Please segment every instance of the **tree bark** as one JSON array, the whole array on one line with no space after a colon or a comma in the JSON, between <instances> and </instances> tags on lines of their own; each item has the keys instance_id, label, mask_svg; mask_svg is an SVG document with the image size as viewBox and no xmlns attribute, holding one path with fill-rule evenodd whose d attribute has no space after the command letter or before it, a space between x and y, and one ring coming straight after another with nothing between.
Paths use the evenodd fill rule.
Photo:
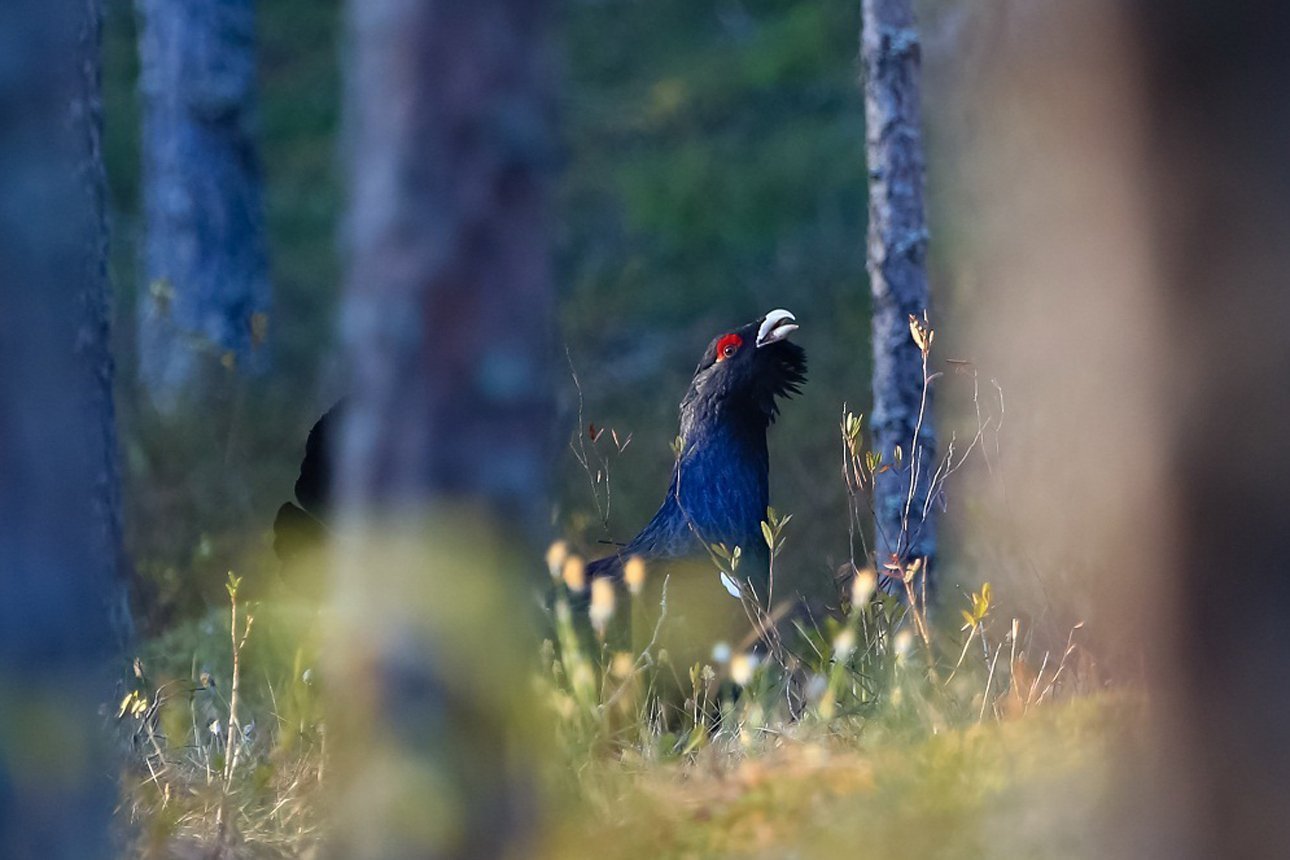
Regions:
<instances>
[{"instance_id":1,"label":"tree bark","mask_svg":"<svg viewBox=\"0 0 1290 860\"><path fill-rule=\"evenodd\" d=\"M347 98L350 262L342 320L354 375L342 434L339 494L342 513L336 599L346 636L333 655L347 696L336 722L346 744L340 823L333 848L337 856L501 857L524 838L527 800L515 778L514 691L523 689L517 661L534 643L523 638L525 614L517 560L504 547L530 549L548 519L553 299L547 256L546 171L552 160L551 112L545 38L546 3L529 0L354 0L349 8L352 47ZM416 806L445 812L407 820L407 796L419 796Z\"/></svg>"},{"instance_id":2,"label":"tree bark","mask_svg":"<svg viewBox=\"0 0 1290 860\"><path fill-rule=\"evenodd\" d=\"M95 857L112 855L109 830L116 791L105 756L98 706L111 696L110 665L128 631L121 572L119 494L113 407L101 141L100 52L101 8L97 0L11 0L0 11L0 161L7 183L0 205L0 518L0 705L7 727L0 742L0 854L7 857Z\"/></svg>"},{"instance_id":3,"label":"tree bark","mask_svg":"<svg viewBox=\"0 0 1290 860\"><path fill-rule=\"evenodd\" d=\"M928 238L923 199L925 163L921 128L920 45L910 0L863 0L861 45L866 117L866 149L869 177L868 269L872 299L873 397L871 424L874 445L891 469L875 477L874 490L876 560L880 568L894 557L902 563L921 558L934 559L936 548L934 505L926 505L931 476L935 472L936 443L930 412L930 391L924 393L923 355L911 337L909 317L923 317L929 306L926 254ZM903 456L896 461L897 447Z\"/></svg>"},{"instance_id":4,"label":"tree bark","mask_svg":"<svg viewBox=\"0 0 1290 860\"><path fill-rule=\"evenodd\" d=\"M141 378L159 409L169 414L185 399L200 399L210 375L232 369L255 372L264 369L270 290L265 234L261 170L255 139L257 87L253 0L206 0L197 4L171 0L137 0L141 21L139 43L144 119L142 142L146 229L143 283L139 300L139 366Z\"/></svg>"}]
</instances>

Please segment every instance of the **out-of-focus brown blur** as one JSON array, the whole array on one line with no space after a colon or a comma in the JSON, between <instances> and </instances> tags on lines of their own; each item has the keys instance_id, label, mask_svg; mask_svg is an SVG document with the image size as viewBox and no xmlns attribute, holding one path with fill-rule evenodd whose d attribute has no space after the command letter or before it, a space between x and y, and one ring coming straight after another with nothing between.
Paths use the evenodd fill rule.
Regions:
<instances>
[{"instance_id":1,"label":"out-of-focus brown blur","mask_svg":"<svg viewBox=\"0 0 1290 860\"><path fill-rule=\"evenodd\" d=\"M1172 588L1151 572L1161 563L1158 537L1169 530L1170 500L1163 494L1167 451L1162 443L1169 392L1159 385L1165 364L1163 298L1158 291L1144 146L1142 88L1122 20L1109 6L1070 10L1059 4L998 3L961 38L980 39L995 47L939 97L968 105L943 154L961 181L962 195L950 195L950 217L963 219L964 251L948 262L954 316L946 327L964 329L957 347L979 372L982 407L1000 415L994 463L977 465L975 490L990 500L988 521L962 517L958 528L985 577L1003 582L1031 612L1054 614L1045 622L1058 628L1082 619L1101 647L1124 655L1152 640L1153 619L1166 612Z\"/></svg>"},{"instance_id":2,"label":"out-of-focus brown blur","mask_svg":"<svg viewBox=\"0 0 1290 860\"><path fill-rule=\"evenodd\" d=\"M1006 455L985 484L1007 489L1004 520L961 519L963 539L994 577L1041 611L1088 622L1086 634L1125 672L1138 657L1153 701L1151 743L1122 760L1121 787L1136 824L1107 830L1107 846L1119 856L1280 856L1285 848L1290 759L1283 727L1287 701L1285 620L1290 614L1284 568L1285 398L1290 366L1282 330L1290 315L1283 282L1290 267L1290 176L1284 155L1290 136L1290 20L1273 5L1200 3L1164 8L1145 3L1002 3L968 24L961 37L993 45L940 95L967 104L946 152L962 181L961 212L968 253L947 264L956 285L955 308L971 314L971 336L962 345L984 374L999 380L1007 400ZM996 541L1020 539L1027 564L989 569Z\"/></svg>"}]
</instances>

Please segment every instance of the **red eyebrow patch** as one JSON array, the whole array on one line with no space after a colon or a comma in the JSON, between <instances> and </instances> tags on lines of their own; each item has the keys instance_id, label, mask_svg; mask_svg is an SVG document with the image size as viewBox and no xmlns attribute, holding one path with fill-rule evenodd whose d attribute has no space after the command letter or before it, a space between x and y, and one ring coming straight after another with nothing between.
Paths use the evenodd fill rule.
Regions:
<instances>
[{"instance_id":1,"label":"red eyebrow patch","mask_svg":"<svg viewBox=\"0 0 1290 860\"><path fill-rule=\"evenodd\" d=\"M743 344L743 340L741 336L735 333L730 333L720 338L716 345L715 356L715 360L719 362L733 355Z\"/></svg>"}]
</instances>

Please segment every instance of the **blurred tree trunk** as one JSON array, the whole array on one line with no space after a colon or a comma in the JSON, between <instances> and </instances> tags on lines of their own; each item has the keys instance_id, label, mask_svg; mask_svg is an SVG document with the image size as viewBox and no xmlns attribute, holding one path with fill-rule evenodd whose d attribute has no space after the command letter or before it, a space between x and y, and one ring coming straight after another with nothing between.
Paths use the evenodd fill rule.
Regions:
<instances>
[{"instance_id":1,"label":"blurred tree trunk","mask_svg":"<svg viewBox=\"0 0 1290 860\"><path fill-rule=\"evenodd\" d=\"M909 317L922 318L929 305L926 254L928 235L923 202L925 168L920 115L920 45L910 0L863 0L861 45L866 115L866 135L869 181L868 270L872 297L873 385L872 432L875 446L891 469L876 477L874 489L876 560L880 568L895 556L903 562L936 556L934 504L923 514L931 479L936 467L936 447L929 402L925 404L922 354L911 336ZM897 447L903 452L900 464L895 461Z\"/></svg>"},{"instance_id":2,"label":"blurred tree trunk","mask_svg":"<svg viewBox=\"0 0 1290 860\"><path fill-rule=\"evenodd\" d=\"M257 89L253 0L205 0L196 4L170 0L137 0L141 21L139 43L144 119L142 142L146 229L143 284L139 301L139 359L141 379L163 413L172 413L183 399L203 400L210 378L226 370L257 371L265 365L263 348L270 294L264 222L262 180L255 140L256 93Z\"/></svg>"},{"instance_id":3,"label":"blurred tree trunk","mask_svg":"<svg viewBox=\"0 0 1290 860\"><path fill-rule=\"evenodd\" d=\"M1290 157L1290 8L1283 4L1157 4L1130 3L1130 40L1142 61L1153 214L1169 312L1166 322L1171 350L1165 383L1176 411L1169 451L1177 529L1170 574L1181 577L1176 662L1170 674L1182 691L1177 711L1187 733L1172 759L1185 763L1196 794L1192 822L1200 826L1193 857L1284 857L1290 842L1290 746L1286 740L1286 714L1290 713L1290 579L1285 573L1290 552L1286 529L1290 455L1287 435L1290 358L1286 329L1290 316Z\"/></svg>"},{"instance_id":4,"label":"blurred tree trunk","mask_svg":"<svg viewBox=\"0 0 1290 860\"><path fill-rule=\"evenodd\" d=\"M354 374L342 442L339 494L342 516L336 602L346 634L333 654L345 693L336 722L345 739L335 856L501 857L524 836L527 803L517 767L513 695L524 687L516 667L534 645L521 637L528 596L506 547L529 550L547 521L553 295L548 266L545 174L553 156L545 3L534 0L354 0L349 5L348 159L352 206L349 223L350 263L343 321Z\"/></svg>"},{"instance_id":5,"label":"blurred tree trunk","mask_svg":"<svg viewBox=\"0 0 1290 860\"><path fill-rule=\"evenodd\" d=\"M7 0L0 10L0 171L6 178L0 205L0 540L0 798L0 855L7 857L82 858L113 856L109 827L116 794L110 766L104 757L98 706L112 696L109 662L129 629L121 582L119 507L109 331L99 75L101 8L97 0Z\"/></svg>"},{"instance_id":6,"label":"blurred tree trunk","mask_svg":"<svg viewBox=\"0 0 1290 860\"><path fill-rule=\"evenodd\" d=\"M977 344L1024 418L1007 437L1004 459L1024 461L1013 480L1022 544L1040 558L1057 604L1088 588L1075 605L1102 666L1132 678L1144 656L1154 681L1142 730L1117 757L1119 788L1092 832L1101 832L1107 857L1285 857L1290 840L1290 746L1286 742L1286 714L1290 712L1290 586L1286 521L1290 447L1286 444L1290 244L1290 5L1253 3L1025 2L1004 6L991 73L976 88L983 169L977 183L973 228L986 245L974 303L985 309ZM1070 580L1052 559L1080 574Z\"/></svg>"}]
</instances>

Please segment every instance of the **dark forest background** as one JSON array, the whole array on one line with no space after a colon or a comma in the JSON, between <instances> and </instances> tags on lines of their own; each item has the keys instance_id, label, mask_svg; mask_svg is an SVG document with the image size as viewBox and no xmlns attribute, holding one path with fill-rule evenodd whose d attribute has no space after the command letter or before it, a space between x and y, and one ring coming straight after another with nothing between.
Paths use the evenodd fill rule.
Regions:
<instances>
[{"instance_id":1,"label":"dark forest background","mask_svg":"<svg viewBox=\"0 0 1290 860\"><path fill-rule=\"evenodd\" d=\"M679 402L699 354L713 334L781 306L798 314L814 380L771 433L773 504L797 515L789 539L805 548L787 574L805 591L830 589L833 570L846 558L846 522L837 427L842 404L867 412L871 361L864 244L866 193L862 94L857 86L859 6L842 0L702 3L653 1L565 3L557 23L564 61L560 106L563 137L553 217L561 330L559 388L561 442L578 434L579 385L583 420L633 438L620 454L606 433L598 445L609 459L612 537L625 540L649 517L666 480ZM136 380L134 356L141 233L137 19L131 3L107 3L104 71L117 339L129 541L149 610L148 626L223 604L225 571L236 567L267 586L277 578L269 547L272 514L289 495L308 428L344 391L335 326L341 269L336 246L344 207L339 172L341 4L335 0L272 0L258 5L259 137L263 162L273 301L268 323L271 370L257 378L230 372L215 393L216 406L168 423L152 411ZM605 537L592 500L589 477L563 444L552 530L591 543Z\"/></svg>"}]
</instances>

